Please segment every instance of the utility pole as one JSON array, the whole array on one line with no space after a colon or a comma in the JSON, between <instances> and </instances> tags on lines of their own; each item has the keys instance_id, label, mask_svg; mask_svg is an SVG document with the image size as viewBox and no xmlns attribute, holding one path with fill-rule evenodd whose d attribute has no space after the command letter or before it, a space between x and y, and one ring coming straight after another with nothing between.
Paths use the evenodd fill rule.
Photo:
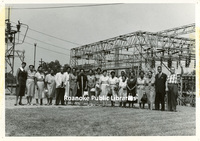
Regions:
<instances>
[{"instance_id":1,"label":"utility pole","mask_svg":"<svg viewBox=\"0 0 200 141\"><path fill-rule=\"evenodd\" d=\"M44 62L41 57L41 60L39 62L42 67L43 67L43 62Z\"/></svg>"},{"instance_id":2,"label":"utility pole","mask_svg":"<svg viewBox=\"0 0 200 141\"><path fill-rule=\"evenodd\" d=\"M34 46L34 68L35 66L36 54L36 49L37 43L35 43Z\"/></svg>"}]
</instances>

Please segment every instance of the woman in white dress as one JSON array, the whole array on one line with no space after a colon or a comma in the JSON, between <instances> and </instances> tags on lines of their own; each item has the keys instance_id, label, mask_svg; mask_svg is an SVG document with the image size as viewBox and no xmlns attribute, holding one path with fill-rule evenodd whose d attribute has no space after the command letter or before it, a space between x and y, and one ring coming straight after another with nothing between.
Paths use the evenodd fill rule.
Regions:
<instances>
[{"instance_id":1,"label":"woman in white dress","mask_svg":"<svg viewBox=\"0 0 200 141\"><path fill-rule=\"evenodd\" d=\"M121 98L120 105L118 106L122 107L126 107L127 95L127 85L126 76L122 76L122 80L119 82L119 94L120 100Z\"/></svg>"},{"instance_id":2,"label":"woman in white dress","mask_svg":"<svg viewBox=\"0 0 200 141\"><path fill-rule=\"evenodd\" d=\"M34 84L35 75L34 66L33 65L29 65L29 69L27 73L27 79L26 83L27 93L27 103L28 105L32 105L32 97L34 96L35 90L35 82Z\"/></svg>"},{"instance_id":3,"label":"woman in white dress","mask_svg":"<svg viewBox=\"0 0 200 141\"><path fill-rule=\"evenodd\" d=\"M46 96L47 96L47 105L52 105L52 101L53 97L55 94L56 85L55 80L54 72L52 69L49 75L48 73L45 78L45 82L47 86L46 85L48 92Z\"/></svg>"},{"instance_id":4,"label":"woman in white dress","mask_svg":"<svg viewBox=\"0 0 200 141\"><path fill-rule=\"evenodd\" d=\"M43 105L44 91L45 83L44 85L45 76L43 72L42 71L42 66L39 66L38 69L38 71L35 75L35 82L37 93L35 95L36 101L36 105L38 105L39 103L38 104L38 99L40 99L40 106L41 105Z\"/></svg>"},{"instance_id":5,"label":"woman in white dress","mask_svg":"<svg viewBox=\"0 0 200 141\"><path fill-rule=\"evenodd\" d=\"M101 90L100 99L102 99L103 103L102 107L103 105L103 107L107 106L108 97L107 97L109 89L109 76L107 76L107 70L103 70L103 74L100 78L99 82Z\"/></svg>"},{"instance_id":6,"label":"woman in white dress","mask_svg":"<svg viewBox=\"0 0 200 141\"><path fill-rule=\"evenodd\" d=\"M111 96L111 105L112 107L115 106L115 101L117 101L118 93L118 88L119 82L118 84L119 81L117 77L115 77L115 71L111 71L111 77L109 79L109 83L111 90L112 95Z\"/></svg>"}]
</instances>

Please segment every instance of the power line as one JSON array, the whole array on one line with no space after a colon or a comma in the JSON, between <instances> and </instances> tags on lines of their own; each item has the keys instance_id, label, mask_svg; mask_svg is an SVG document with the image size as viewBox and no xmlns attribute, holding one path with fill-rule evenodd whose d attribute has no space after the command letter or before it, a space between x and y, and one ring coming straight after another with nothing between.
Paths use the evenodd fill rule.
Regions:
<instances>
[{"instance_id":1,"label":"power line","mask_svg":"<svg viewBox=\"0 0 200 141\"><path fill-rule=\"evenodd\" d=\"M23 10L33 9L37 10L38 9L56 9L60 8L58 9L63 8L74 8L85 7L89 7L104 6L115 5L124 4L122 3L112 3L108 4L100 4L86 5L78 5L68 6L64 6L50 7L31 7L23 8L19 8L15 7L17 8L13 8L11 9L18 10L25 9Z\"/></svg>"},{"instance_id":2,"label":"power line","mask_svg":"<svg viewBox=\"0 0 200 141\"><path fill-rule=\"evenodd\" d=\"M48 49L37 45L37 47L42 49L56 53L61 54L66 56L67 55L68 56L70 54L67 54L60 52ZM23 42L32 46L34 45L28 42Z\"/></svg>"},{"instance_id":3,"label":"power line","mask_svg":"<svg viewBox=\"0 0 200 141\"><path fill-rule=\"evenodd\" d=\"M50 35L43 32L38 31L31 28L28 28L31 30L35 32L37 32L44 35L57 39L63 41L73 44L78 45L82 45L78 43L77 43L67 40L59 38L55 36Z\"/></svg>"},{"instance_id":4,"label":"power line","mask_svg":"<svg viewBox=\"0 0 200 141\"><path fill-rule=\"evenodd\" d=\"M45 42L35 38L29 37L31 36L25 36L28 38L33 40L38 41L42 43L50 45L54 47L66 50L70 50L69 51L71 50L63 47L62 47L52 44ZM21 35L23 35L22 33Z\"/></svg>"},{"instance_id":5,"label":"power line","mask_svg":"<svg viewBox=\"0 0 200 141\"><path fill-rule=\"evenodd\" d=\"M29 30L42 34L50 37L53 38L63 41L69 43L76 45L79 45L80 47L81 44L73 42L68 40L62 39L52 35L47 34L43 32L30 28L29 29ZM11 21L12 23L17 24L17 23Z\"/></svg>"}]
</instances>

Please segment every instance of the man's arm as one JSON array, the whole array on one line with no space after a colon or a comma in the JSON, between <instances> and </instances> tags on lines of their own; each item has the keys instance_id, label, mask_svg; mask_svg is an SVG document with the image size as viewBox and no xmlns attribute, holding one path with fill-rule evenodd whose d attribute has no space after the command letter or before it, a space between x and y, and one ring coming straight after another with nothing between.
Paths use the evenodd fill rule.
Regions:
<instances>
[{"instance_id":1,"label":"man's arm","mask_svg":"<svg viewBox=\"0 0 200 141\"><path fill-rule=\"evenodd\" d=\"M85 80L86 82L85 89L87 89L88 82L87 77L85 74Z\"/></svg>"},{"instance_id":2,"label":"man's arm","mask_svg":"<svg viewBox=\"0 0 200 141\"><path fill-rule=\"evenodd\" d=\"M79 84L79 76L77 76L77 88L80 89Z\"/></svg>"},{"instance_id":3,"label":"man's arm","mask_svg":"<svg viewBox=\"0 0 200 141\"><path fill-rule=\"evenodd\" d=\"M59 83L58 78L58 72L55 76L55 81L56 85Z\"/></svg>"}]
</instances>

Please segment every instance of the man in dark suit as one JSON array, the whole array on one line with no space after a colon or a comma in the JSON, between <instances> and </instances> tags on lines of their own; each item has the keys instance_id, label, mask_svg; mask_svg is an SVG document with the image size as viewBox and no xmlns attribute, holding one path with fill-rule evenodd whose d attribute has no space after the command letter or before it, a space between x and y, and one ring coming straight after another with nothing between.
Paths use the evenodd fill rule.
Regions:
<instances>
[{"instance_id":1,"label":"man in dark suit","mask_svg":"<svg viewBox=\"0 0 200 141\"><path fill-rule=\"evenodd\" d=\"M158 72L155 77L155 89L156 93L155 100L155 110L160 110L160 102L161 104L161 110L164 111L165 109L165 104L164 100L166 92L165 89L166 91L166 84L167 76L166 74L162 72L162 67L160 66L158 66L157 69Z\"/></svg>"}]
</instances>

